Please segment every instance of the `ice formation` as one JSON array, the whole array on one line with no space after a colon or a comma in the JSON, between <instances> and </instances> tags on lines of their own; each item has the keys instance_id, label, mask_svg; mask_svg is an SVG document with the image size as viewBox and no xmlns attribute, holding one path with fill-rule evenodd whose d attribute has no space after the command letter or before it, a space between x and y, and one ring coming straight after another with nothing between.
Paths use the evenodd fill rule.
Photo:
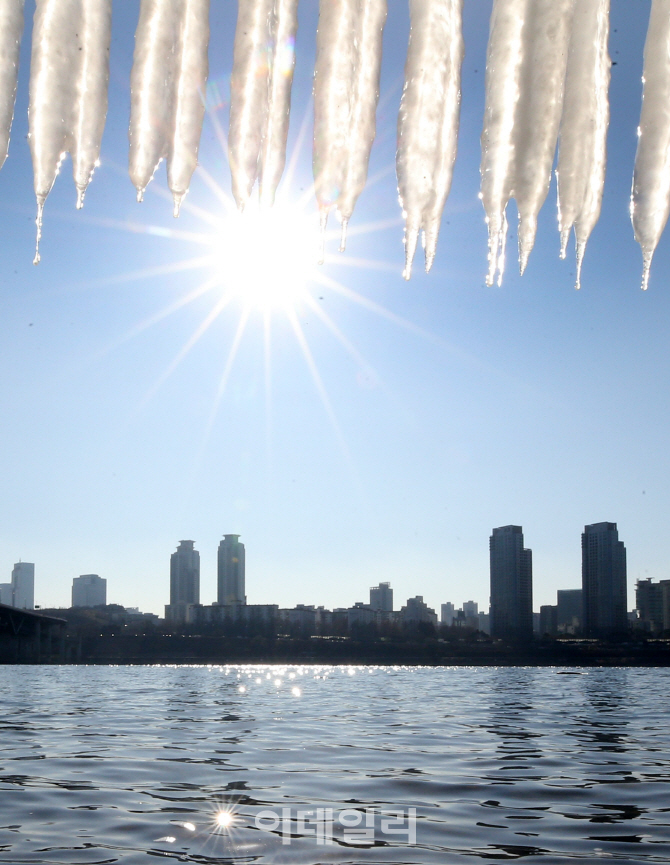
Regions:
<instances>
[{"instance_id":1,"label":"ice formation","mask_svg":"<svg viewBox=\"0 0 670 865\"><path fill-rule=\"evenodd\" d=\"M248 0L239 3L231 81L229 148L233 195L239 208L243 210L248 201L255 183L259 180L261 203L272 206L285 163L292 81L295 61L295 39L297 28L297 0Z\"/></svg>"},{"instance_id":2,"label":"ice formation","mask_svg":"<svg viewBox=\"0 0 670 865\"><path fill-rule=\"evenodd\" d=\"M519 215L519 262L523 273L535 240L538 214L547 194L560 130L557 177L561 258L565 256L571 230L575 232L578 288L586 244L600 213L605 175L611 63L608 52L610 0L493 0L486 68L486 103L482 136L481 193L489 232L487 284L503 279L508 203L514 197ZM71 154L79 208L98 161L107 108L112 0L36 0L30 73L29 134L37 202L37 263L44 205L66 153ZM196 166L205 107L210 0L141 0L131 81L130 174L140 201L161 160L166 158L168 182L177 216ZM409 278L419 236L424 240L426 271L433 263L443 208L451 185L459 126L463 0L409 0L411 26L398 124L397 177L405 225L405 278ZM320 0L314 76L314 180L323 236L332 209L341 221L343 251L348 223L367 178L369 156L375 135L383 34L388 0ZM294 65L298 0L239 0L232 73L229 149L235 201L242 210L258 180L261 203L271 205L284 168ZM652 257L670 213L670 0L653 0L644 56L644 90L630 209L635 235L643 253L643 288L647 287ZM16 92L19 47L23 26L24 0L0 0L0 168L6 157Z\"/></svg>"},{"instance_id":3,"label":"ice formation","mask_svg":"<svg viewBox=\"0 0 670 865\"><path fill-rule=\"evenodd\" d=\"M405 220L405 279L409 279L419 234L423 232L426 272L430 271L435 255L442 213L450 189L456 155L459 123L461 66L464 52L462 32L462 0L410 0L410 15L411 27L405 71L405 79L398 121L398 145L396 162L399 194Z\"/></svg>"},{"instance_id":4,"label":"ice formation","mask_svg":"<svg viewBox=\"0 0 670 865\"><path fill-rule=\"evenodd\" d=\"M29 132L34 174L34 185L38 208L36 252L34 262L38 264L43 208L66 153L71 153L77 195L77 208L82 207L85 193L98 161L107 108L107 92L109 73L109 49L111 34L111 0L37 0L33 28L29 106Z\"/></svg>"},{"instance_id":5,"label":"ice formation","mask_svg":"<svg viewBox=\"0 0 670 865\"><path fill-rule=\"evenodd\" d=\"M670 0L653 0L644 54L644 90L631 199L631 215L636 239L641 246L643 257L643 288L647 289L652 258L670 212Z\"/></svg>"},{"instance_id":6,"label":"ice formation","mask_svg":"<svg viewBox=\"0 0 670 865\"><path fill-rule=\"evenodd\" d=\"M145 189L162 159L167 158L168 185L174 199L174 215L177 216L197 163L198 149L205 109L204 98L208 69L209 17L209 0L141 0L139 20L135 38L134 62L131 74L131 113L129 133L130 145L129 168L131 179L137 190L138 201L142 200Z\"/></svg>"},{"instance_id":7,"label":"ice formation","mask_svg":"<svg viewBox=\"0 0 670 865\"><path fill-rule=\"evenodd\" d=\"M7 157L16 94L20 43L24 24L23 8L24 4L23 0L0 0L0 169Z\"/></svg>"},{"instance_id":8,"label":"ice formation","mask_svg":"<svg viewBox=\"0 0 670 865\"><path fill-rule=\"evenodd\" d=\"M382 35L387 13L387 0L320 0L316 60L314 76L314 129L313 170L323 238L330 212L334 207L342 224L340 251L344 250L347 226L357 200L365 185L371 148L375 135L381 61Z\"/></svg>"},{"instance_id":9,"label":"ice formation","mask_svg":"<svg viewBox=\"0 0 670 865\"><path fill-rule=\"evenodd\" d=\"M565 258L570 232L574 225L577 267L576 288L580 287L582 265L586 244L600 214L606 166L606 140L609 121L609 101L608 96L611 62L608 50L610 0L578 0L575 6L569 53L560 136L557 178L558 182L559 227L561 239L561 257Z\"/></svg>"},{"instance_id":10,"label":"ice formation","mask_svg":"<svg viewBox=\"0 0 670 865\"><path fill-rule=\"evenodd\" d=\"M482 198L489 228L489 264L487 284L493 284L496 272L502 278L507 227L506 208L509 200L515 197L519 214L519 261L522 274L535 241L538 214L548 192L561 115L574 0L494 0L487 58L485 119L482 137Z\"/></svg>"}]
</instances>

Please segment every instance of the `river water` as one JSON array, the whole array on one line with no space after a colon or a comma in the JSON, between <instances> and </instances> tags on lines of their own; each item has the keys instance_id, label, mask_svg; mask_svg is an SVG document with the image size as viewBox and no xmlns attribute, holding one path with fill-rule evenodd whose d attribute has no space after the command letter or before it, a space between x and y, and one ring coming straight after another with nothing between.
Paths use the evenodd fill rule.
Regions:
<instances>
[{"instance_id":1,"label":"river water","mask_svg":"<svg viewBox=\"0 0 670 865\"><path fill-rule=\"evenodd\" d=\"M473 859L520 859L547 863L599 858L624 862L670 862L670 670L633 668L564 670L553 668L229 667L5 667L0 667L0 863L149 863L160 857L180 862L317 863L471 863Z\"/></svg>"}]
</instances>

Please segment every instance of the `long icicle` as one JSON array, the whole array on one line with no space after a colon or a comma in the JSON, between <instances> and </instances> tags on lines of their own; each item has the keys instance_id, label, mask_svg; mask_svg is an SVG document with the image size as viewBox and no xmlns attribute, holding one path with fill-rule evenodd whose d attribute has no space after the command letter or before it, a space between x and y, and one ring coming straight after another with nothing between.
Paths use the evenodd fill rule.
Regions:
<instances>
[{"instance_id":1,"label":"long icicle","mask_svg":"<svg viewBox=\"0 0 670 865\"><path fill-rule=\"evenodd\" d=\"M430 270L435 254L442 212L450 189L456 155L459 123L461 68L464 50L462 32L462 0L410 0L410 34L405 71L405 79L398 120L398 147L396 160L399 195L405 221L405 259L404 278L409 280L419 234L423 231L425 240L426 272Z\"/></svg>"},{"instance_id":2,"label":"long icicle","mask_svg":"<svg viewBox=\"0 0 670 865\"><path fill-rule=\"evenodd\" d=\"M131 109L129 133L130 148L129 155L129 171L131 180L136 188L138 201L142 201L145 190L161 160L167 157L173 121L173 85L176 24L176 0L141 0L139 19L135 37L135 46L131 80Z\"/></svg>"},{"instance_id":3,"label":"long icicle","mask_svg":"<svg viewBox=\"0 0 670 865\"><path fill-rule=\"evenodd\" d=\"M209 16L209 0L179 0L177 37L175 59L173 118L167 158L168 185L173 195L175 217L179 215L180 206L189 188L191 179L197 165L198 152L205 110L205 91L208 72Z\"/></svg>"},{"instance_id":4,"label":"long icicle","mask_svg":"<svg viewBox=\"0 0 670 865\"><path fill-rule=\"evenodd\" d=\"M259 181L261 203L272 206L285 164L292 84L295 59L295 40L297 29L297 0L249 0L239 4L234 49L231 94L229 149L233 195L240 211L246 206L254 186Z\"/></svg>"},{"instance_id":5,"label":"long icicle","mask_svg":"<svg viewBox=\"0 0 670 865\"><path fill-rule=\"evenodd\" d=\"M521 77L525 43L524 34L529 0L494 0L487 51L485 116L482 135L481 196L486 215L489 236L487 285L493 285L497 272L500 285L504 272L505 250L507 230L506 206L514 190L516 110L521 91Z\"/></svg>"},{"instance_id":6,"label":"long icicle","mask_svg":"<svg viewBox=\"0 0 670 865\"><path fill-rule=\"evenodd\" d=\"M383 31L387 16L387 0L366 0L361 3L357 30L355 37L358 47L358 54L353 79L353 87L346 163L344 167L343 184L337 205L338 214L342 224L340 251L344 251L348 224L358 198L366 184L370 154L376 133L376 113L379 97Z\"/></svg>"},{"instance_id":7,"label":"long icicle","mask_svg":"<svg viewBox=\"0 0 670 865\"><path fill-rule=\"evenodd\" d=\"M77 207L82 208L86 191L99 160L101 144L107 113L112 9L111 0L82 0L82 18L79 31L82 49L79 53L80 72L75 83L74 127L71 151L75 184L77 189Z\"/></svg>"},{"instance_id":8,"label":"long icicle","mask_svg":"<svg viewBox=\"0 0 670 865\"><path fill-rule=\"evenodd\" d=\"M518 103L517 120L514 131L515 173L514 193L519 213L518 245L520 272L524 272L535 241L538 215L549 189L563 105L564 86L573 13L575 0L535 0L530 4L524 41L524 61L521 82L521 97Z\"/></svg>"},{"instance_id":9,"label":"long icicle","mask_svg":"<svg viewBox=\"0 0 670 865\"><path fill-rule=\"evenodd\" d=\"M642 288L647 289L653 255L670 213L670 0L653 0L644 52L644 89L631 199L631 215L636 240L641 246L643 258L643 271Z\"/></svg>"},{"instance_id":10,"label":"long icicle","mask_svg":"<svg viewBox=\"0 0 670 865\"><path fill-rule=\"evenodd\" d=\"M291 94L295 62L295 42L298 24L298 0L276 0L273 18L272 49L270 70L269 99L266 128L262 147L260 173L260 200L263 205L271 206L274 202L276 190L284 170L286 158L286 148L290 115Z\"/></svg>"},{"instance_id":11,"label":"long icicle","mask_svg":"<svg viewBox=\"0 0 670 865\"><path fill-rule=\"evenodd\" d=\"M609 101L608 96L611 62L608 51L610 0L579 0L575 8L566 80L557 172L559 227L561 242L561 258L565 258L571 228L575 228L577 270L576 289L581 287L581 271L586 244L600 214L606 165L606 140L609 121Z\"/></svg>"},{"instance_id":12,"label":"long icicle","mask_svg":"<svg viewBox=\"0 0 670 865\"><path fill-rule=\"evenodd\" d=\"M0 0L0 169L4 163L8 153L10 134L13 118L16 93L20 43L24 25L24 16L23 12L24 0Z\"/></svg>"},{"instance_id":13,"label":"long icicle","mask_svg":"<svg viewBox=\"0 0 670 865\"><path fill-rule=\"evenodd\" d=\"M77 48L76 25L78 18L78 0L37 0L33 26L29 105L29 137L33 164L34 186L37 203L37 236L34 263L40 262L39 244L41 237L43 209L47 197L52 188L69 144L69 131L71 127L72 94L69 86Z\"/></svg>"},{"instance_id":14,"label":"long icicle","mask_svg":"<svg viewBox=\"0 0 670 865\"><path fill-rule=\"evenodd\" d=\"M335 207L343 223L343 242L347 223L366 177L370 150L375 132L374 120L378 98L379 74L381 59L381 35L386 16L386 0L320 0L314 85L314 131L313 168L316 195L320 213L323 259L323 240L330 211ZM365 34L365 45L360 41Z\"/></svg>"}]
</instances>

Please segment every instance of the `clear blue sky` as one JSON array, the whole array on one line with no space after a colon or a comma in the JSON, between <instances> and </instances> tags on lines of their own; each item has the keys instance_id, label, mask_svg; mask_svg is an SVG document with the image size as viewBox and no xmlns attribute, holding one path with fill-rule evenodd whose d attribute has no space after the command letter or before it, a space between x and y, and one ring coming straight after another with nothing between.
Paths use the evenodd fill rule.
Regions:
<instances>
[{"instance_id":1,"label":"clear blue sky","mask_svg":"<svg viewBox=\"0 0 670 865\"><path fill-rule=\"evenodd\" d=\"M492 526L520 523L534 555L534 606L555 601L555 590L580 586L580 534L585 523L615 520L628 551L629 609L636 578L670 576L668 453L670 242L667 232L656 254L648 293L639 291L641 257L630 227L628 204L641 96L642 54L649 0L613 0L611 50L613 59L608 171L603 213L588 247L581 292L575 292L573 256L559 262L554 186L542 211L537 243L525 277L518 277L511 254L503 288L485 288L486 234L478 177L489 0L467 0L460 149L433 272L425 277L419 260L409 285L401 279L403 247L394 175L395 131L408 29L405 0L389 0L379 125L369 173L382 176L359 198L347 251L319 272L389 312L385 316L315 281L308 291L357 351L349 352L305 302L295 308L339 430L337 434L285 313L272 317L271 392L266 389L262 316L252 313L221 398L216 396L243 307L237 301L224 310L166 378L165 373L222 295L219 287L180 307L177 302L213 276L212 268L176 267L209 251L199 240L213 231L204 214L223 214L219 197L197 174L180 220L173 220L162 166L140 206L126 172L130 71L138 1L115 0L110 105L100 167L79 213L68 161L47 203L41 265L33 267L34 207L27 129L29 25L24 38L17 109L9 157L0 175L0 242L3 266L0 296L0 581L7 581L18 558L36 563L36 603L68 606L72 577L93 571L108 579L108 600L160 613L168 599L169 557L180 539L193 538L201 554L202 601L215 600L215 552L222 533L241 533L247 552L248 601L339 606L366 599L368 586L389 579L397 602L421 593L431 605L473 599L488 604L488 539ZM227 194L230 173L213 121L226 128L236 2L212 0L211 107L201 146L200 163ZM317 1L302 0L289 150L294 153L302 120L310 121ZM312 181L309 129L287 197L298 200ZM178 308L147 328L139 327L173 305ZM375 261L376 268L353 266L356 260Z\"/></svg>"}]
</instances>

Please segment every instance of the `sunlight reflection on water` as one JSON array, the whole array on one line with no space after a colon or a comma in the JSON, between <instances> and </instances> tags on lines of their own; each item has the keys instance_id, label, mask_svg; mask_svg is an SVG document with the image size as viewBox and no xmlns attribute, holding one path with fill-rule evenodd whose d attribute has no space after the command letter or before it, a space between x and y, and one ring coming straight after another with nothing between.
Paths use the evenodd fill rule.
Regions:
<instances>
[{"instance_id":1,"label":"sunlight reflection on water","mask_svg":"<svg viewBox=\"0 0 670 865\"><path fill-rule=\"evenodd\" d=\"M670 672L663 669L590 669L568 676L548 668L216 667L0 667L0 863L147 863L157 855L183 862L388 863L454 863L479 858L541 860L545 863L600 857L632 862L670 862L670 735L667 724ZM415 840L406 825L394 833L387 813L416 809Z\"/></svg>"}]
</instances>

